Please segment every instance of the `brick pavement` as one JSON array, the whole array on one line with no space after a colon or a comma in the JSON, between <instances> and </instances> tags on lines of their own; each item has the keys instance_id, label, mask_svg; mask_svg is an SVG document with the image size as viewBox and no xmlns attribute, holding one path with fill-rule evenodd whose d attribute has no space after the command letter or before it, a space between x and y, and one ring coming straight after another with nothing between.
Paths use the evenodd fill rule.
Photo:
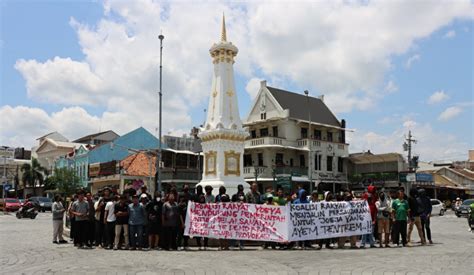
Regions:
<instances>
[{"instance_id":1,"label":"brick pavement","mask_svg":"<svg viewBox=\"0 0 474 275\"><path fill-rule=\"evenodd\" d=\"M70 245L52 245L51 240L51 214L42 212L36 220L18 220L12 215L0 216L0 274L7 274L105 274L268 274L470 274L474 267L474 234L467 231L466 220L457 218L449 212L445 217L432 217L432 226L434 245L421 247L351 250L337 250L303 251L299 250L285 251L262 250L258 248L250 248L244 251L187 251L179 252L157 251L107 251L102 249L80 250ZM415 229L414 240L418 241Z\"/></svg>"}]
</instances>

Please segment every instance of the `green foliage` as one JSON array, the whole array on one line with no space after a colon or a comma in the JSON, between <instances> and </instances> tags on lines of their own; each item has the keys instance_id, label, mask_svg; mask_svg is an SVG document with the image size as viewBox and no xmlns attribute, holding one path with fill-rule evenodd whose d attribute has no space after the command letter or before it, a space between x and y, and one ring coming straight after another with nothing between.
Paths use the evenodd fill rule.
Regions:
<instances>
[{"instance_id":1,"label":"green foliage","mask_svg":"<svg viewBox=\"0 0 474 275\"><path fill-rule=\"evenodd\" d=\"M25 187L32 187L34 190L35 195L36 193L36 188L44 186L44 182L45 178L48 174L48 173L47 169L41 166L37 159L33 158L31 164L26 163L21 166L21 171L23 172L22 176L22 180L25 185Z\"/></svg>"},{"instance_id":2,"label":"green foliage","mask_svg":"<svg viewBox=\"0 0 474 275\"><path fill-rule=\"evenodd\" d=\"M64 195L70 195L74 193L81 187L80 182L80 178L76 174L74 170L66 168L56 168L52 176L48 178L48 184L55 187L58 191L60 193Z\"/></svg>"}]
</instances>

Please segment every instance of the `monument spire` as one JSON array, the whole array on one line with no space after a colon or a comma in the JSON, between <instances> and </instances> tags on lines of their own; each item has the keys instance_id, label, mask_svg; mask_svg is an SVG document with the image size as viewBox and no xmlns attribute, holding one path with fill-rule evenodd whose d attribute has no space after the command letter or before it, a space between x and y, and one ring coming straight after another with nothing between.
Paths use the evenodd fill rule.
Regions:
<instances>
[{"instance_id":1,"label":"monument spire","mask_svg":"<svg viewBox=\"0 0 474 275\"><path fill-rule=\"evenodd\" d=\"M224 42L226 42L227 41L226 36L226 31L225 20L225 16L223 12L222 23L221 37L221 41Z\"/></svg>"},{"instance_id":2,"label":"monument spire","mask_svg":"<svg viewBox=\"0 0 474 275\"><path fill-rule=\"evenodd\" d=\"M239 184L246 186L243 176L243 163L244 143L248 134L243 128L239 113L237 95L235 85L233 65L238 52L238 48L226 39L225 15L223 13L221 31L221 39L218 43L214 43L209 51L214 67L206 122L202 131L198 134L201 139L204 156L204 162L203 177L199 185L204 187L208 185L214 188L213 192L217 194L220 186L225 186L228 194L233 194L237 192L237 188Z\"/></svg>"}]
</instances>

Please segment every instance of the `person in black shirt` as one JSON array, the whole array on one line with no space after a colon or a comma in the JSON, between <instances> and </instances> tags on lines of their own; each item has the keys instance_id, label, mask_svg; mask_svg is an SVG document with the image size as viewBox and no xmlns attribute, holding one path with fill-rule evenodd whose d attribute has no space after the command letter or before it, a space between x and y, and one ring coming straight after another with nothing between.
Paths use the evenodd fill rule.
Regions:
<instances>
[{"instance_id":1,"label":"person in black shirt","mask_svg":"<svg viewBox=\"0 0 474 275\"><path fill-rule=\"evenodd\" d=\"M150 201L146 206L146 210L148 215L149 225L148 223L149 237L149 241L150 249L158 249L158 246L161 233L162 221L161 217L163 204L161 196L161 192L156 191L154 200Z\"/></svg>"},{"instance_id":2,"label":"person in black shirt","mask_svg":"<svg viewBox=\"0 0 474 275\"><path fill-rule=\"evenodd\" d=\"M232 197L231 201L234 202L241 202L245 203L246 201L244 190L244 188L242 184L239 184L237 190L238 188L238 192L236 194L232 195Z\"/></svg>"},{"instance_id":3,"label":"person in black shirt","mask_svg":"<svg viewBox=\"0 0 474 275\"><path fill-rule=\"evenodd\" d=\"M196 193L194 197L194 202L199 202L200 196L203 195L204 195L203 188L201 185L198 185L196 188Z\"/></svg>"},{"instance_id":4,"label":"person in black shirt","mask_svg":"<svg viewBox=\"0 0 474 275\"><path fill-rule=\"evenodd\" d=\"M114 211L116 217L115 230L114 250L120 249L120 239L123 231L123 238L126 250L128 250L129 246L129 242L128 221L128 205L126 201L126 196L122 195L119 201L115 206Z\"/></svg>"},{"instance_id":5,"label":"person in black shirt","mask_svg":"<svg viewBox=\"0 0 474 275\"><path fill-rule=\"evenodd\" d=\"M186 216L187 212L188 202L185 197L186 196L181 196L179 200L178 209L179 207L179 212L181 219L179 220L178 231L177 241L179 249L181 249L188 250L189 248L188 241L189 243L189 236L185 236L184 233Z\"/></svg>"}]
</instances>

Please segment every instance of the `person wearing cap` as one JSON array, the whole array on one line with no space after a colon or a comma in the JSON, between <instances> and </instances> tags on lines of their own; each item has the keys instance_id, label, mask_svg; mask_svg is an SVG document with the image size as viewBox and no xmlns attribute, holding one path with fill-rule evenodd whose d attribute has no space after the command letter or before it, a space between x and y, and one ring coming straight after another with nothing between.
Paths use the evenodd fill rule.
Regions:
<instances>
[{"instance_id":1,"label":"person wearing cap","mask_svg":"<svg viewBox=\"0 0 474 275\"><path fill-rule=\"evenodd\" d=\"M148 219L148 214L146 208L149 202L149 198L147 194L145 193L141 193L140 196L140 204L144 207L146 215L145 216L143 227L143 233L142 242L143 240L142 248L147 249L149 248L148 236L149 230L148 231L149 226Z\"/></svg>"},{"instance_id":2,"label":"person wearing cap","mask_svg":"<svg viewBox=\"0 0 474 275\"><path fill-rule=\"evenodd\" d=\"M143 236L143 226L145 222L146 217L146 213L145 209L143 205L139 203L138 195L132 195L132 202L129 206L129 220L130 242L130 250L134 250L138 249L141 250L143 242L142 240Z\"/></svg>"},{"instance_id":3,"label":"person wearing cap","mask_svg":"<svg viewBox=\"0 0 474 275\"><path fill-rule=\"evenodd\" d=\"M141 186L140 191L140 199L142 195L145 195L148 201L149 201L153 198L152 197L147 191L147 187L148 186L145 185Z\"/></svg>"}]
</instances>

